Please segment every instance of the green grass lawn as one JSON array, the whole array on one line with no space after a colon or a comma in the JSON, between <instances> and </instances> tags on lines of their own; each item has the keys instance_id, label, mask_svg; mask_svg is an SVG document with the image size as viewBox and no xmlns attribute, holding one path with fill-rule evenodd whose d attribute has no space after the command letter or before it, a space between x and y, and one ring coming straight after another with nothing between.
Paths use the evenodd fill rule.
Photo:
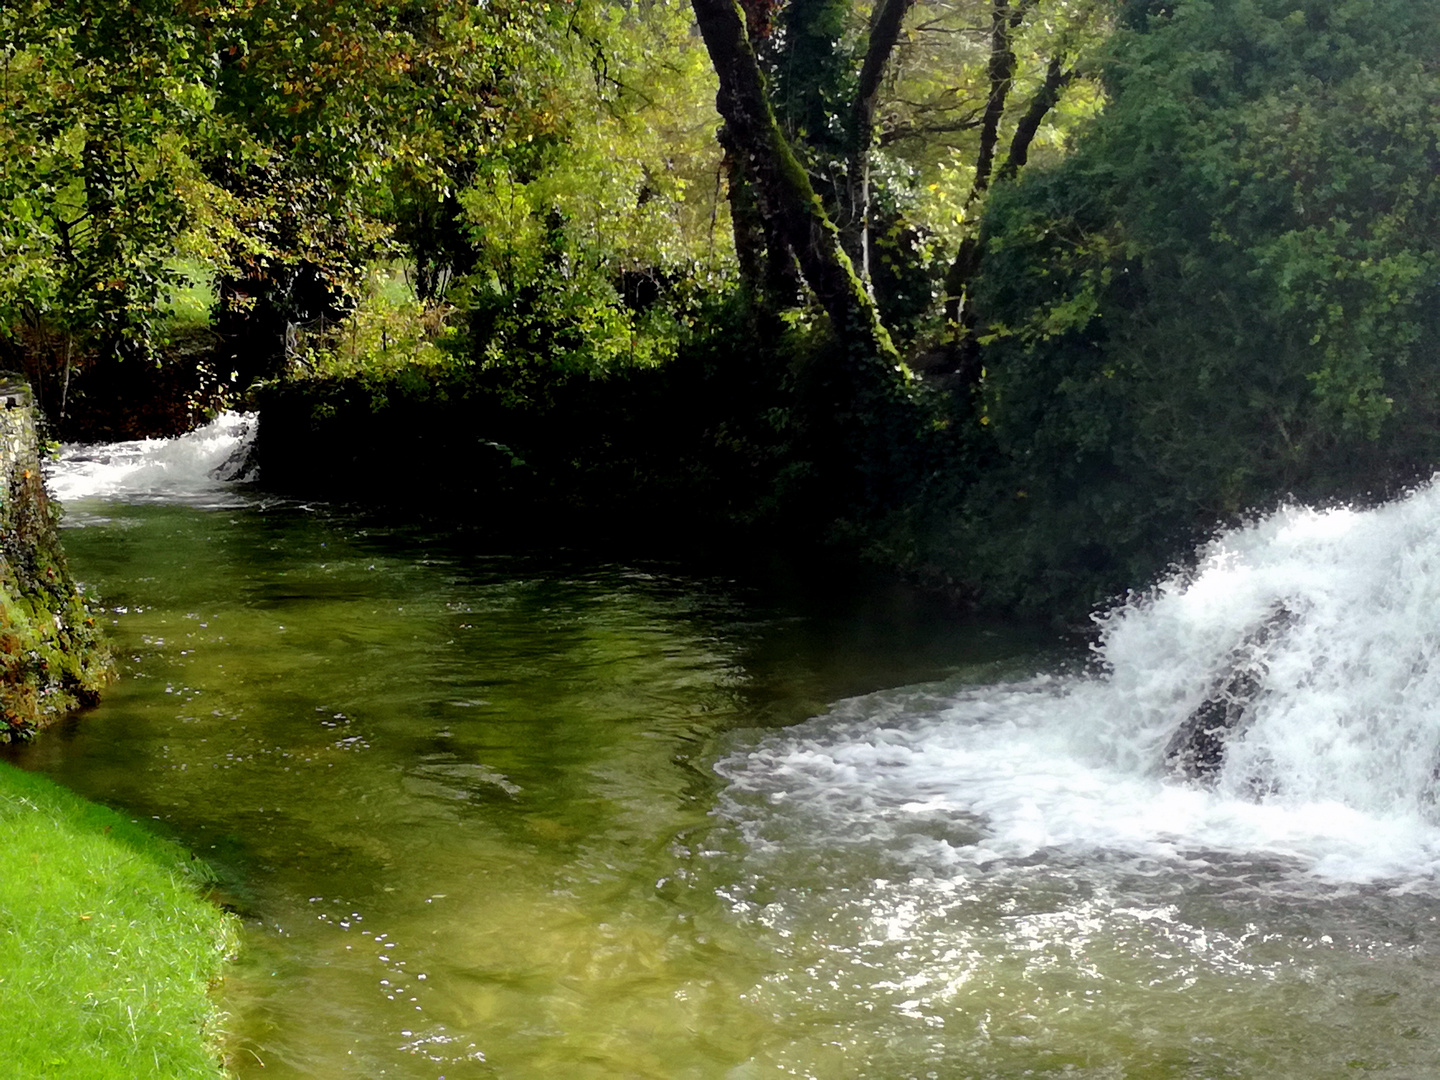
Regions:
<instances>
[{"instance_id":1,"label":"green grass lawn","mask_svg":"<svg viewBox=\"0 0 1440 1080\"><path fill-rule=\"evenodd\" d=\"M217 1011L207 992L235 944L233 919L200 897L206 874L180 848L156 838L117 813L85 801L45 779L0 764L0 1079L11 1080L52 1077L74 1080L223 1077L217 1035Z\"/></svg>"}]
</instances>

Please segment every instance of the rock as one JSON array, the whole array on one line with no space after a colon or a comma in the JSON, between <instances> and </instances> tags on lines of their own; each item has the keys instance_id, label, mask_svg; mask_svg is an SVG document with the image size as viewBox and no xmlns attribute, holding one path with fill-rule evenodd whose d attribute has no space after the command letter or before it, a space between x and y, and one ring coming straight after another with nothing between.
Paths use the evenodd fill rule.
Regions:
<instances>
[{"instance_id":1,"label":"rock","mask_svg":"<svg viewBox=\"0 0 1440 1080\"><path fill-rule=\"evenodd\" d=\"M1295 624L1296 616L1284 602L1276 602L1264 620L1250 630L1228 656L1225 665L1204 700L1181 724L1166 746L1163 759L1168 771L1182 779L1212 782L1223 766L1227 742L1248 722L1269 672L1268 659L1271 644Z\"/></svg>"},{"instance_id":2,"label":"rock","mask_svg":"<svg viewBox=\"0 0 1440 1080\"><path fill-rule=\"evenodd\" d=\"M23 736L81 706L94 703L101 688L113 677L113 663L102 634L70 574L61 548L55 512L46 490L40 458L35 411L28 387L19 379L0 372L0 743Z\"/></svg>"}]
</instances>

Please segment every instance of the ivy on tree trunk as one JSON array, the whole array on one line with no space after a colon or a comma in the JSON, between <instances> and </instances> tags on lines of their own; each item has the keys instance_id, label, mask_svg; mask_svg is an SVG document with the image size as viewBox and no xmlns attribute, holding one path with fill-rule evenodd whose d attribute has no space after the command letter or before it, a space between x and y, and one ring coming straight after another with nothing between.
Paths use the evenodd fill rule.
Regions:
<instances>
[{"instance_id":1,"label":"ivy on tree trunk","mask_svg":"<svg viewBox=\"0 0 1440 1080\"><path fill-rule=\"evenodd\" d=\"M720 82L717 105L734 149L743 152L766 218L776 227L784 243L794 257L807 284L850 352L883 359L898 365L899 357L874 303L841 244L838 230L825 210L806 173L776 121L747 31L742 11L735 0L693 0L698 25Z\"/></svg>"}]
</instances>

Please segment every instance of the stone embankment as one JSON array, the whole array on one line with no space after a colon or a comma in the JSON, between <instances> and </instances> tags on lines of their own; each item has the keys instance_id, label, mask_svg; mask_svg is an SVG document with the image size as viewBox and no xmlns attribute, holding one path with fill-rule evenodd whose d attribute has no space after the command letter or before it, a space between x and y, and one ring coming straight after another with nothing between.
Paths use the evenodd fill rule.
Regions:
<instances>
[{"instance_id":1,"label":"stone embankment","mask_svg":"<svg viewBox=\"0 0 1440 1080\"><path fill-rule=\"evenodd\" d=\"M67 567L59 539L57 512L47 493L42 472L36 410L28 386L15 377L0 372L0 742L21 737L79 707L96 702L100 689L113 678L113 664L108 648Z\"/></svg>"}]
</instances>

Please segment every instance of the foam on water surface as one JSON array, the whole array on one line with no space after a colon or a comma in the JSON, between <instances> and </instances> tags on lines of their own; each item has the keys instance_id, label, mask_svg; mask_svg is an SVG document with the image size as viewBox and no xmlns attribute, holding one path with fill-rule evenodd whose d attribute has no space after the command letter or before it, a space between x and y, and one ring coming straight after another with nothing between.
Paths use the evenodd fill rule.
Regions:
<instances>
[{"instance_id":1,"label":"foam on water surface","mask_svg":"<svg viewBox=\"0 0 1440 1080\"><path fill-rule=\"evenodd\" d=\"M147 439L105 444L68 444L47 471L50 489L65 504L88 499L181 502L204 506L227 505L239 499L233 482L253 478L246 475L248 450L255 433L258 418L252 413L224 412L204 427L172 439Z\"/></svg>"},{"instance_id":2,"label":"foam on water surface","mask_svg":"<svg viewBox=\"0 0 1440 1080\"><path fill-rule=\"evenodd\" d=\"M1093 671L991 687L892 691L840 703L826 715L735 749L716 766L729 783L723 815L735 820L758 851L773 842L869 848L915 875L963 875L1001 860L1107 858L1203 865L1258 852L1312 880L1430 889L1440 868L1436 789L1440 763L1440 493L1432 484L1393 504L1367 511L1287 509L1218 538L1202 552L1197 566L1101 617ZM1235 648L1278 610L1288 612L1287 623L1267 644L1261 688L1240 728L1228 735L1223 765L1209 785L1177 778L1165 763L1165 746L1221 679Z\"/></svg>"}]
</instances>

